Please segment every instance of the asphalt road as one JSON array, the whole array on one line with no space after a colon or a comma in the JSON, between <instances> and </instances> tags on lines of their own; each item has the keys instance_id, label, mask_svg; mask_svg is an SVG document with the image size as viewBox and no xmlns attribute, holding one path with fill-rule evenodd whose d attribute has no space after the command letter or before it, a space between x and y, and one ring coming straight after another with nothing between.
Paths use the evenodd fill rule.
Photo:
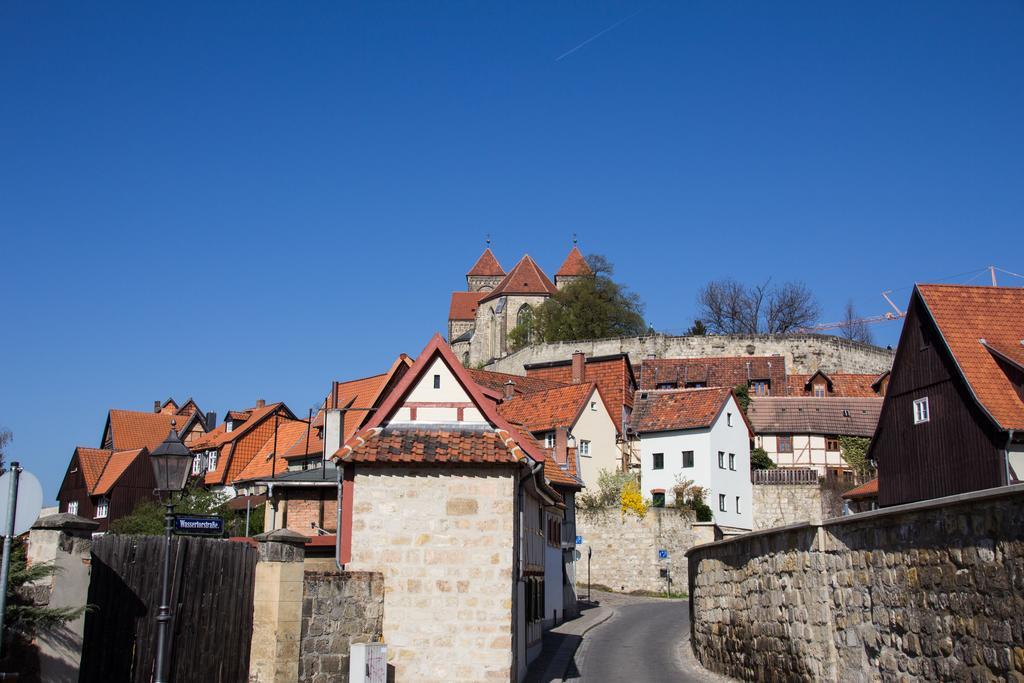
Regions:
<instances>
[{"instance_id":1,"label":"asphalt road","mask_svg":"<svg viewBox=\"0 0 1024 683\"><path fill-rule=\"evenodd\" d=\"M683 601L646 600L632 604L614 605L615 613L610 619L587 634L579 652L579 675L583 683L661 683L671 681L707 681L706 677L684 667L678 655L681 640L689 630L687 602Z\"/></svg>"}]
</instances>

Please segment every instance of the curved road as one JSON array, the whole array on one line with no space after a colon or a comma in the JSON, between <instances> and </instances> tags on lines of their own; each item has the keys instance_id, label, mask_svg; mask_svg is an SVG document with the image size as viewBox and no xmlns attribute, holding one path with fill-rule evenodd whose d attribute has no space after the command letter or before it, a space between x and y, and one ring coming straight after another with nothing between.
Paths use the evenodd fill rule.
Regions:
<instances>
[{"instance_id":1,"label":"curved road","mask_svg":"<svg viewBox=\"0 0 1024 683\"><path fill-rule=\"evenodd\" d=\"M706 678L684 668L677 655L681 641L689 631L687 601L645 599L640 602L613 605L614 614L609 620L587 633L577 656L581 680L585 683L633 683L677 681L706 681Z\"/></svg>"}]
</instances>

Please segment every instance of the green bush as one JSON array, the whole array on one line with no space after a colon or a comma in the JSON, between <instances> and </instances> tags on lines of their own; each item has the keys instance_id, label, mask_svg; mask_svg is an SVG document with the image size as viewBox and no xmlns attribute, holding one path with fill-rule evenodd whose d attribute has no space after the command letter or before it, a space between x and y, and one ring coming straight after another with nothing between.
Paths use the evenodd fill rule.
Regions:
<instances>
[{"instance_id":1,"label":"green bush","mask_svg":"<svg viewBox=\"0 0 1024 683\"><path fill-rule=\"evenodd\" d=\"M758 447L751 450L751 460L750 462L751 470L768 469L774 469L778 465L774 462L763 448Z\"/></svg>"}]
</instances>

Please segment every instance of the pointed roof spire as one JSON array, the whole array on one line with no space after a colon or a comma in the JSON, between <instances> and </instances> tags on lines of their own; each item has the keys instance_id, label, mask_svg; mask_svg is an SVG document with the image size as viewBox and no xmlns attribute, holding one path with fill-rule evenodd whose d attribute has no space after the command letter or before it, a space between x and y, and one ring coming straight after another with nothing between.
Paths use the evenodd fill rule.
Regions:
<instances>
[{"instance_id":1,"label":"pointed roof spire","mask_svg":"<svg viewBox=\"0 0 1024 683\"><path fill-rule=\"evenodd\" d=\"M575 245L575 238L574 245L560 268L556 273L556 277L573 276L585 276L593 274L578 246Z\"/></svg>"},{"instance_id":2,"label":"pointed roof spire","mask_svg":"<svg viewBox=\"0 0 1024 683\"><path fill-rule=\"evenodd\" d=\"M524 294L547 295L555 294L558 290L529 255L525 255L504 279L490 292L480 300L481 303L502 296L513 294Z\"/></svg>"},{"instance_id":3,"label":"pointed roof spire","mask_svg":"<svg viewBox=\"0 0 1024 683\"><path fill-rule=\"evenodd\" d=\"M506 274L504 270L488 246L467 274L467 276L505 276ZM490 241L488 238L488 245Z\"/></svg>"}]
</instances>

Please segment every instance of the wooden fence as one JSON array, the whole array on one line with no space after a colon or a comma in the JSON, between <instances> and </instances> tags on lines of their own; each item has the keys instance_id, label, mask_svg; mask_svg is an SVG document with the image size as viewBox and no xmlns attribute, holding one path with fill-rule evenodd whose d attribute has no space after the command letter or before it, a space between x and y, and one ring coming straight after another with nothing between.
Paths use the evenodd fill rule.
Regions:
<instances>
[{"instance_id":1,"label":"wooden fence","mask_svg":"<svg viewBox=\"0 0 1024 683\"><path fill-rule=\"evenodd\" d=\"M170 680L176 683L233 683L247 681L253 612L253 590L257 550L245 543L183 537L172 540L172 641L170 647ZM96 608L86 616L79 681L102 683L117 681L145 683L153 679L156 644L156 616L160 601L163 537L111 536L100 537L93 544L88 603Z\"/></svg>"},{"instance_id":2,"label":"wooden fence","mask_svg":"<svg viewBox=\"0 0 1024 683\"><path fill-rule=\"evenodd\" d=\"M820 484L844 490L865 483L873 477L873 473L859 474L853 471L840 468L828 468L823 474L816 468L797 468L781 467L774 469L760 469L751 471L751 482L756 485L797 485Z\"/></svg>"}]
</instances>

